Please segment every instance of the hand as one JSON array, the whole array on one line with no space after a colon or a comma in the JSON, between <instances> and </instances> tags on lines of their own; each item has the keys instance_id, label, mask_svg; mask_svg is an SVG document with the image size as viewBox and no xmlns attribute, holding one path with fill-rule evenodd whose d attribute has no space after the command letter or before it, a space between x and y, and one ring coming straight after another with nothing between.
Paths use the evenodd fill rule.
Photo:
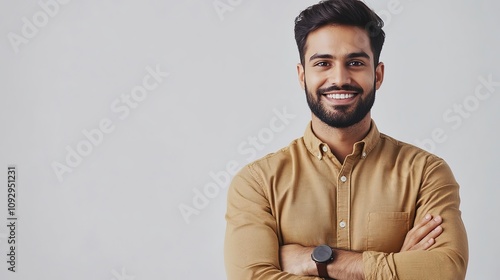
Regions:
<instances>
[{"instance_id":1,"label":"hand","mask_svg":"<svg viewBox=\"0 0 500 280\"><path fill-rule=\"evenodd\" d=\"M437 238L443 231L442 227L440 226L443 220L439 215L433 218L431 214L427 214L421 222L413 227L407 234L400 252L416 250L425 250L431 247L435 242L435 238Z\"/></svg>"},{"instance_id":2,"label":"hand","mask_svg":"<svg viewBox=\"0 0 500 280\"><path fill-rule=\"evenodd\" d=\"M296 244L290 244L281 246L279 251L281 268L282 271L297 275L305 276L314 274L310 273L316 269L315 264L311 258L311 255L314 248L312 247L306 247Z\"/></svg>"}]
</instances>

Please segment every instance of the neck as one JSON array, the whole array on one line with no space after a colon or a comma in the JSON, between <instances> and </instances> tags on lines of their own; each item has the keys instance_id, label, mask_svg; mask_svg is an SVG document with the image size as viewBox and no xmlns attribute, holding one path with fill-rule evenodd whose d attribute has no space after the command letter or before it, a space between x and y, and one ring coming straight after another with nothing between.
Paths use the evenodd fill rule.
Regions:
<instances>
[{"instance_id":1,"label":"neck","mask_svg":"<svg viewBox=\"0 0 500 280\"><path fill-rule=\"evenodd\" d=\"M342 163L348 155L352 153L354 144L366 137L370 129L371 123L371 116L369 112L361 121L349 127L343 128L335 128L330 126L323 122L313 115L312 118L312 127L315 134L320 140L327 144L337 159Z\"/></svg>"}]
</instances>

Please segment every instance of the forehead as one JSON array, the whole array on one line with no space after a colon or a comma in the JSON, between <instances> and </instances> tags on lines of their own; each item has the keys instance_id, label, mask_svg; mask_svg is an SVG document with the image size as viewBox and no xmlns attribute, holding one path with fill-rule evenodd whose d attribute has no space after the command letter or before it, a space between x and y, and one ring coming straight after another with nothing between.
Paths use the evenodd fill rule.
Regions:
<instances>
[{"instance_id":1,"label":"forehead","mask_svg":"<svg viewBox=\"0 0 500 280\"><path fill-rule=\"evenodd\" d=\"M360 27L341 25L327 25L310 32L307 38L305 48L305 57L307 61L311 55L319 53L328 54L335 56L342 56L350 53L363 52L367 53L371 57L373 57L373 53L371 49L368 33Z\"/></svg>"}]
</instances>

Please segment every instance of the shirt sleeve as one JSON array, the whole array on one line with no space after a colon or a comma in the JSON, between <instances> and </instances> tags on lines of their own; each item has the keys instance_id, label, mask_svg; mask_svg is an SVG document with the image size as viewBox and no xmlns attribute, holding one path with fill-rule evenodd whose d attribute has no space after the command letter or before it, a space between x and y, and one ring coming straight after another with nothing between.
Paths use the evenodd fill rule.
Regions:
<instances>
[{"instance_id":1,"label":"shirt sleeve","mask_svg":"<svg viewBox=\"0 0 500 280\"><path fill-rule=\"evenodd\" d=\"M233 179L228 191L226 219L226 230L224 248L225 267L228 280L237 280L248 279L257 280L261 279L270 280L301 280L322 279L316 277L300 276L294 275L281 271L279 260L279 243L276 220L272 213L269 201L258 178L252 174L251 167L247 166L242 169Z\"/></svg>"},{"instance_id":2,"label":"shirt sleeve","mask_svg":"<svg viewBox=\"0 0 500 280\"><path fill-rule=\"evenodd\" d=\"M443 230L442 234L436 238L436 242L430 249L423 251L412 251L397 253L386 253L367 251L363 253L363 260L366 280L383 279L430 279L449 280L465 279L466 270L468 262L468 242L465 227L461 218L459 188L449 167L442 159L433 156L428 159L423 176L416 207L415 221L420 221L428 213L442 216L443 220L442 226Z\"/></svg>"}]
</instances>

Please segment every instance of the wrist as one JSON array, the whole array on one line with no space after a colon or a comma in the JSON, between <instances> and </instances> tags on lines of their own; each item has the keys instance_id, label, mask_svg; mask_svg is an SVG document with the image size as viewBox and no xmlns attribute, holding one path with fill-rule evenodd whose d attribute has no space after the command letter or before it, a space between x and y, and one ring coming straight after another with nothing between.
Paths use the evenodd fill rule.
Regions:
<instances>
[{"instance_id":1,"label":"wrist","mask_svg":"<svg viewBox=\"0 0 500 280\"><path fill-rule=\"evenodd\" d=\"M316 247L315 247L311 255L311 259L314 261L316 268L316 272L317 273L313 274L326 279L330 279L329 273L328 270L328 265L332 263L334 261L335 257L335 253L334 249L327 245L321 245Z\"/></svg>"},{"instance_id":2,"label":"wrist","mask_svg":"<svg viewBox=\"0 0 500 280\"><path fill-rule=\"evenodd\" d=\"M307 262L305 268L305 275L316 276L318 276L318 273L316 264L310 257L314 248L315 247L311 248L308 255L307 256Z\"/></svg>"},{"instance_id":3,"label":"wrist","mask_svg":"<svg viewBox=\"0 0 500 280\"><path fill-rule=\"evenodd\" d=\"M357 252L338 249L335 250L336 255L335 260L327 266L329 276L334 279L364 279L363 257L361 252Z\"/></svg>"},{"instance_id":4,"label":"wrist","mask_svg":"<svg viewBox=\"0 0 500 280\"><path fill-rule=\"evenodd\" d=\"M303 270L304 275L317 276L317 272L316 263L312 260L311 256L314 249L314 247L305 247L304 255Z\"/></svg>"}]
</instances>

